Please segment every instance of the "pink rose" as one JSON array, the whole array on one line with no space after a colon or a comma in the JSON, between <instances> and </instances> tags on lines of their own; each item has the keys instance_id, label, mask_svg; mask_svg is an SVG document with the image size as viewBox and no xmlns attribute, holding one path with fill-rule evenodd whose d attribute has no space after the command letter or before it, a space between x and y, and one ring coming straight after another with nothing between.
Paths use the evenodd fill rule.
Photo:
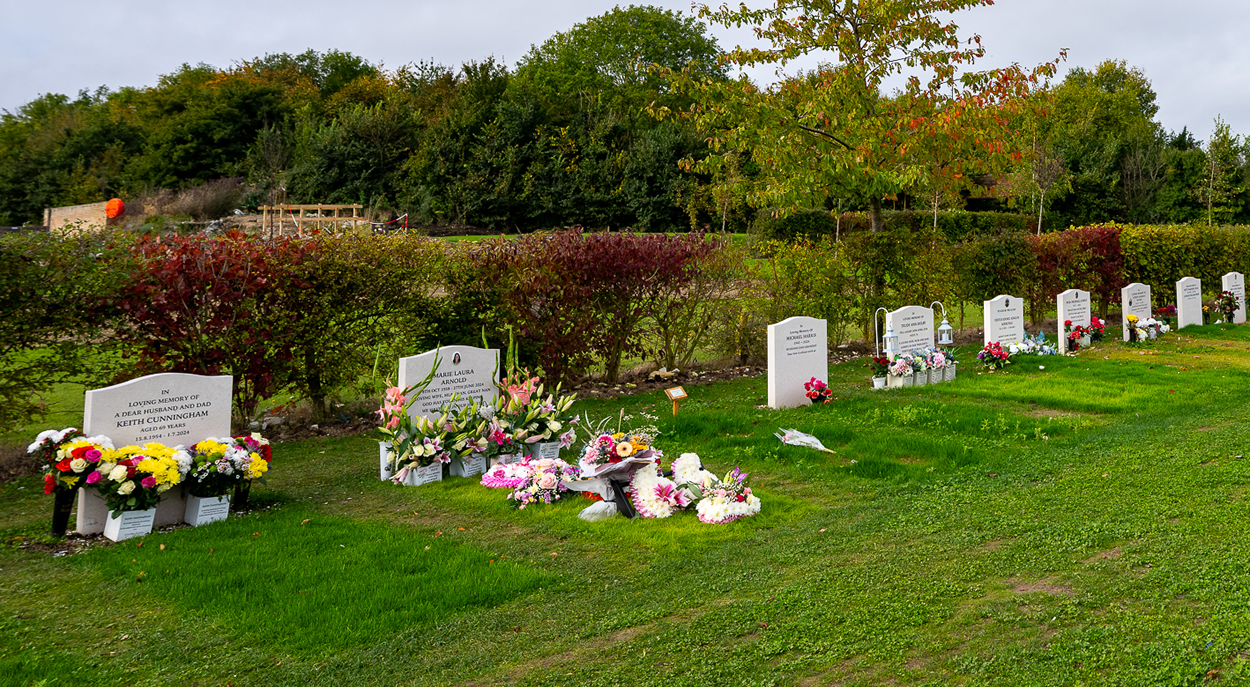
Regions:
<instances>
[{"instance_id":1,"label":"pink rose","mask_svg":"<svg viewBox=\"0 0 1250 687\"><path fill-rule=\"evenodd\" d=\"M101 473L98 471L94 471L87 476L86 481L89 484L94 484L100 481L102 477Z\"/></svg>"},{"instance_id":2,"label":"pink rose","mask_svg":"<svg viewBox=\"0 0 1250 687\"><path fill-rule=\"evenodd\" d=\"M99 461L102 455L100 451L94 448L91 448L86 452L84 456L87 461L94 463Z\"/></svg>"},{"instance_id":3,"label":"pink rose","mask_svg":"<svg viewBox=\"0 0 1250 687\"><path fill-rule=\"evenodd\" d=\"M144 488L152 488L156 486L156 478L150 475L142 479L141 483Z\"/></svg>"},{"instance_id":4,"label":"pink rose","mask_svg":"<svg viewBox=\"0 0 1250 687\"><path fill-rule=\"evenodd\" d=\"M544 490L550 490L555 488L558 484L558 480L554 474L550 473L544 473L538 483L539 487Z\"/></svg>"}]
</instances>

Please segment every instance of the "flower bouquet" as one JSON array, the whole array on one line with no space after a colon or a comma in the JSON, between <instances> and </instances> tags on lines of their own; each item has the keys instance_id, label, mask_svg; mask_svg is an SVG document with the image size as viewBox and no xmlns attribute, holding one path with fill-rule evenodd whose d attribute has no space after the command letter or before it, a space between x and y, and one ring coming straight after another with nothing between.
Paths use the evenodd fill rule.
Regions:
<instances>
[{"instance_id":1,"label":"flower bouquet","mask_svg":"<svg viewBox=\"0 0 1250 687\"><path fill-rule=\"evenodd\" d=\"M523 445L516 440L512 420L501 412L501 408L506 401L501 396L493 402L486 402L478 406L475 424L464 439L466 448L473 452L484 456L489 466L497 462L510 463L520 459L523 452Z\"/></svg>"},{"instance_id":2,"label":"flower bouquet","mask_svg":"<svg viewBox=\"0 0 1250 687\"><path fill-rule=\"evenodd\" d=\"M871 374L875 389L885 388L887 377L889 375L890 361L888 357L879 357L875 356L870 359Z\"/></svg>"},{"instance_id":3,"label":"flower bouquet","mask_svg":"<svg viewBox=\"0 0 1250 687\"><path fill-rule=\"evenodd\" d=\"M925 350L925 355L926 367L929 369L930 383L946 382L946 368L949 362L946 352L939 348Z\"/></svg>"},{"instance_id":4,"label":"flower bouquet","mask_svg":"<svg viewBox=\"0 0 1250 687\"><path fill-rule=\"evenodd\" d=\"M578 464L584 477L592 477L605 470L607 466L614 465L628 460L632 462L645 461L662 457L662 453L653 447L654 438L659 432L654 426L649 426L631 430L627 432L601 433L586 443L580 455Z\"/></svg>"},{"instance_id":5,"label":"flower bouquet","mask_svg":"<svg viewBox=\"0 0 1250 687\"><path fill-rule=\"evenodd\" d=\"M85 438L77 428L67 428L60 430L47 430L40 433L27 449L27 453L37 458L44 468L44 493L54 495L52 531L53 536L64 536L73 507L75 491L84 481L86 469L101 458L99 441L108 442L106 437ZM62 446L79 439L84 440L68 452L62 451ZM107 443L108 448L112 448L112 443Z\"/></svg>"},{"instance_id":6,"label":"flower bouquet","mask_svg":"<svg viewBox=\"0 0 1250 687\"><path fill-rule=\"evenodd\" d=\"M653 467L642 467L635 471L630 480L629 498L635 510L641 517L650 519L665 518L689 506L694 498L690 490L681 487L675 481L662 477L657 464Z\"/></svg>"},{"instance_id":7,"label":"flower bouquet","mask_svg":"<svg viewBox=\"0 0 1250 687\"><path fill-rule=\"evenodd\" d=\"M1173 304L1167 304L1160 307L1156 313L1161 321L1170 326L1172 318L1176 317L1176 306Z\"/></svg>"},{"instance_id":8,"label":"flower bouquet","mask_svg":"<svg viewBox=\"0 0 1250 687\"><path fill-rule=\"evenodd\" d=\"M234 444L247 448L250 453L257 453L264 461L265 465L257 477L263 484L265 480L263 476L267 471L272 459L272 449L269 441L260 434L255 432L250 434L233 436ZM245 509L248 504L252 479L248 479L235 487L233 504L236 509Z\"/></svg>"},{"instance_id":9,"label":"flower bouquet","mask_svg":"<svg viewBox=\"0 0 1250 687\"><path fill-rule=\"evenodd\" d=\"M903 354L898 356L890 363L889 370L889 388L895 388L912 386L914 381L914 369L910 355Z\"/></svg>"},{"instance_id":10,"label":"flower bouquet","mask_svg":"<svg viewBox=\"0 0 1250 687\"><path fill-rule=\"evenodd\" d=\"M516 485L508 497L520 509L535 503L551 503L562 498L563 494L569 491L565 483L580 478L580 469L559 459L524 459L521 464L527 469L527 473L522 481Z\"/></svg>"},{"instance_id":11,"label":"flower bouquet","mask_svg":"<svg viewBox=\"0 0 1250 687\"><path fill-rule=\"evenodd\" d=\"M925 385L929 382L928 369L928 361L923 352L915 351L908 356L913 372L913 386L920 386Z\"/></svg>"},{"instance_id":12,"label":"flower bouquet","mask_svg":"<svg viewBox=\"0 0 1250 687\"><path fill-rule=\"evenodd\" d=\"M833 398L832 391L825 382L820 380L813 376L809 382L804 383L805 395L811 400L813 404L820 402L826 404L830 403Z\"/></svg>"},{"instance_id":13,"label":"flower bouquet","mask_svg":"<svg viewBox=\"0 0 1250 687\"><path fill-rule=\"evenodd\" d=\"M695 508L701 522L712 524L724 524L746 517L754 516L760 512L761 505L759 500L747 485L747 473L742 472L736 467L723 478L717 478L715 474L703 469L697 453L682 454L673 464L674 479L684 489L697 489L699 493Z\"/></svg>"},{"instance_id":14,"label":"flower bouquet","mask_svg":"<svg viewBox=\"0 0 1250 687\"><path fill-rule=\"evenodd\" d=\"M104 499L110 512L105 527L105 536L115 541L145 534L151 531L155 517L157 504L162 494L180 482L185 466L189 467L190 456L155 442L142 447L128 446L120 449L103 451L101 459L84 482L94 485Z\"/></svg>"},{"instance_id":15,"label":"flower bouquet","mask_svg":"<svg viewBox=\"0 0 1250 687\"><path fill-rule=\"evenodd\" d=\"M189 495L184 520L194 526L223 519L227 516L230 504L229 493L254 478L259 478L268 470L268 464L259 452L250 450L246 444L240 445L236 439L206 439L191 446L186 452L190 459L189 469L185 473L183 480Z\"/></svg>"},{"instance_id":16,"label":"flower bouquet","mask_svg":"<svg viewBox=\"0 0 1250 687\"><path fill-rule=\"evenodd\" d=\"M1011 363L1009 351L1003 349L998 342L992 342L985 345L982 350L978 353L977 358L981 365L989 372L1000 370Z\"/></svg>"},{"instance_id":17,"label":"flower bouquet","mask_svg":"<svg viewBox=\"0 0 1250 687\"><path fill-rule=\"evenodd\" d=\"M1086 330L1092 343L1101 342L1105 335L1105 323L1095 316L1091 316L1090 321L1090 326Z\"/></svg>"},{"instance_id":18,"label":"flower bouquet","mask_svg":"<svg viewBox=\"0 0 1250 687\"><path fill-rule=\"evenodd\" d=\"M1239 301L1235 294L1230 291L1223 291L1214 303L1215 309L1220 312L1225 323L1233 323L1235 314L1239 306Z\"/></svg>"},{"instance_id":19,"label":"flower bouquet","mask_svg":"<svg viewBox=\"0 0 1250 687\"><path fill-rule=\"evenodd\" d=\"M1009 356L1024 355L1057 355L1058 351L1046 341L1045 334L1041 332L1034 337L1030 337L1026 336L1023 340L1008 345L1006 350Z\"/></svg>"},{"instance_id":20,"label":"flower bouquet","mask_svg":"<svg viewBox=\"0 0 1250 687\"><path fill-rule=\"evenodd\" d=\"M509 397L503 412L514 428L514 438L528 447L530 455L541 453L545 447L549 458L557 457L560 449L570 447L576 439L575 425L579 422L577 415L569 411L576 398L575 394L559 396L559 386L554 394L542 395L543 387L540 383L532 392L522 391L519 396L513 386L508 389Z\"/></svg>"}]
</instances>

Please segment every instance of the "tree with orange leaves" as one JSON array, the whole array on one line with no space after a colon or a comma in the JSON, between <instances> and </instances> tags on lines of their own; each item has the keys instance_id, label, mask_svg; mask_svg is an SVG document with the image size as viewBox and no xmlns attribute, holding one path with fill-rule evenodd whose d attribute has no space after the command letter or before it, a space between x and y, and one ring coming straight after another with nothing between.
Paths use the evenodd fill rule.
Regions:
<instances>
[{"instance_id":1,"label":"tree with orange leaves","mask_svg":"<svg viewBox=\"0 0 1250 687\"><path fill-rule=\"evenodd\" d=\"M673 72L674 83L696 94L697 102L679 114L692 119L707 138L712 154L701 160L685 160L686 168L716 175L748 156L760 171L746 194L751 205L789 210L818 205L828 196L860 198L870 206L874 233L882 229L881 200L898 194L936 170L952 179L995 172L1028 152L1016 143L1011 121L1030 107L1028 95L1047 84L1063 56L1027 71L1017 64L1001 69L974 72L973 64L985 54L978 35L961 41L956 24L943 18L951 12L994 4L990 0L777 0L774 7L761 9L700 6L699 16L727 27L751 26L767 47L735 48L720 58L739 68L775 64L781 81L763 89L742 76L737 81L716 81ZM782 71L792 60L809 54L826 55L830 60L811 70L787 76ZM905 85L889 95L882 93L887 80L906 77Z\"/></svg>"}]
</instances>

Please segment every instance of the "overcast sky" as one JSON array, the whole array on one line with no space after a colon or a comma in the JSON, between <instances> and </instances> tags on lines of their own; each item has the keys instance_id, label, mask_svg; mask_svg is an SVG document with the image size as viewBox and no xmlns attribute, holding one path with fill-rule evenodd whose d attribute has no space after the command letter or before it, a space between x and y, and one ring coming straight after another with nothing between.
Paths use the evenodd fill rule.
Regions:
<instances>
[{"instance_id":1,"label":"overcast sky","mask_svg":"<svg viewBox=\"0 0 1250 687\"><path fill-rule=\"evenodd\" d=\"M318 0L216 0L208 3L141 0L34 2L27 0L0 0L0 109L12 110L46 92L75 94L82 89L151 85L181 64L204 62L221 68L268 53L339 49L392 68L423 59L453 65L492 55L512 65L533 45L619 3L599 0L410 0L406 2ZM1153 0L999 0L997 5L956 15L964 34L979 33L990 55L977 66L987 68L1018 62L1028 67L1055 57L1063 47L1069 52L1061 73L1074 66L1090 68L1107 59L1122 59L1144 71L1158 95L1159 119L1168 130L1188 126L1200 139L1207 136L1218 113L1242 136L1250 132L1250 4L1244 0L1193 0L1183 4ZM724 48L751 39L750 33L713 29ZM689 12L688 1L657 0L651 4Z\"/></svg>"}]
</instances>

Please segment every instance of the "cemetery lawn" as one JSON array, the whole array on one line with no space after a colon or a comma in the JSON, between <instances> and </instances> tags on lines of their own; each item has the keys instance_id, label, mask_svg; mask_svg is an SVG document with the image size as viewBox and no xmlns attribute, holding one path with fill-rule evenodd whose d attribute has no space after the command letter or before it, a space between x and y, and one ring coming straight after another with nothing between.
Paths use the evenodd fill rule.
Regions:
<instances>
[{"instance_id":1,"label":"cemetery lawn","mask_svg":"<svg viewBox=\"0 0 1250 687\"><path fill-rule=\"evenodd\" d=\"M874 393L859 362L830 366L835 403L780 412L765 409L765 377L693 387L676 420L661 393L578 404L593 417L644 412L659 415L660 446L670 458L694 450L718 473L742 465L764 503L760 516L725 526L702 525L691 512L663 520L583 522L575 516L588 502L578 499L515 511L505 494L460 478L416 489L378 482L376 444L368 437L317 439L276 446L268 484L254 488L255 512L198 529L184 528L57 558L46 534L52 504L34 477L0 486L0 684L81 685L934 685L1189 685L1250 683L1250 547L1246 542L1250 469L1245 437L1250 429L1250 328L1210 326L1135 347L1106 342L1071 358L1022 358L1005 374L977 375L968 349L955 383ZM837 455L780 445L772 435L781 426L813 433Z\"/></svg>"}]
</instances>

